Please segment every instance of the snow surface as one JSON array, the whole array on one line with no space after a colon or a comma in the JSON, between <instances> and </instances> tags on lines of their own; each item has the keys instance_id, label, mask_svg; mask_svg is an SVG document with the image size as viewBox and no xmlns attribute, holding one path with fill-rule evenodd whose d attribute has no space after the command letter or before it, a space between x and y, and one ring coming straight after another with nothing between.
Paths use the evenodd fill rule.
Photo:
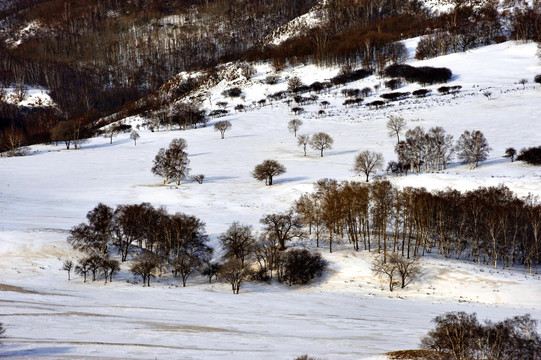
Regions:
<instances>
[{"instance_id":1,"label":"snow surface","mask_svg":"<svg viewBox=\"0 0 541 360\"><path fill-rule=\"evenodd\" d=\"M127 134L119 135L111 144L104 138L91 139L79 150L65 150L62 146L36 145L31 156L0 159L0 320L7 329L0 357L19 359L259 359L292 359L305 353L326 359L384 359L383 353L394 350L416 348L435 316L454 310L477 312L479 319L498 320L527 313L541 320L541 276L528 274L523 269L503 270L455 260L441 260L436 254L422 259L424 275L406 288L389 293L384 279L373 278L370 269L372 253L352 251L346 244L338 244L333 254L328 254L325 242L320 250L332 267L322 279L305 287L290 287L277 284L246 284L239 295L232 295L228 283L210 283L199 275L189 279L186 289L168 275L155 280L150 288L143 287L125 268L111 284L85 283L76 275L68 282L66 272L60 269L64 260L82 257L66 243L67 230L85 220L85 215L100 201L111 206L148 201L173 213L179 211L197 216L204 221L213 246L217 246L217 238L234 220L259 228L259 220L264 214L286 210L299 195L312 189L312 183L322 178L362 180L351 172L354 156L364 148L383 152L386 162L395 158L393 148L396 139L388 137L385 125L388 114L400 114L410 121L408 126L442 126L456 138L466 129L481 129L493 148L488 161L473 171L455 162L447 171L389 178L399 186L422 186L432 189L451 187L462 190L503 183L521 196L541 194L541 169L501 158L506 147L538 146L541 132L539 102L541 90L531 79L541 71L535 44L506 43L420 62L409 60L412 65L447 66L456 74L450 85L463 85L460 95L439 96L434 85L432 95L423 100L408 99L381 110L342 107L343 98L337 89L319 97L331 103L324 117L318 116L319 105L306 105L300 134L325 131L335 139L334 148L320 157L318 152L310 149L306 158L286 124L294 117L287 105L279 101L243 114L232 111L237 103L249 104L287 87L286 77L297 75L307 84L331 78L338 70L305 65L284 71L279 85L267 85L262 81L271 69L260 64L257 75L245 87L245 100L223 99L220 92L233 84L224 82L212 89L212 104L222 100L229 101L231 128L222 141L210 123L206 128L152 133L143 129L136 147ZM187 140L193 174L206 174L204 184L185 182L178 187L161 185L161 180L151 174L152 160L159 149L178 136ZM254 180L249 172L264 159L276 159L288 169L270 188ZM346 86L357 89L382 83L383 79L373 76ZM316 248L310 241L289 245ZM481 94L488 89L494 94L490 102ZM531 80L524 88L517 83L522 77ZM401 91L414 91L419 85L406 85Z\"/></svg>"}]
</instances>

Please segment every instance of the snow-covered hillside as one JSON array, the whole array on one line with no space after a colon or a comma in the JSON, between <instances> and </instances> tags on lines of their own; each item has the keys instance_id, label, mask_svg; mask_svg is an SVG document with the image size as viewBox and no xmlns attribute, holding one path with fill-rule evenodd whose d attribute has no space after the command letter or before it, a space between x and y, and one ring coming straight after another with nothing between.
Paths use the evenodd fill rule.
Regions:
<instances>
[{"instance_id":1,"label":"snow-covered hillside","mask_svg":"<svg viewBox=\"0 0 541 360\"><path fill-rule=\"evenodd\" d=\"M235 83L221 83L212 89L212 101L203 103L208 108L226 100L231 114L224 118L233 124L222 140L211 126L183 131L152 132L142 129L136 147L127 135L119 135L111 144L104 138L91 139L78 150L65 150L62 146L36 145L31 156L0 159L0 318L7 330L0 356L19 359L128 359L239 359L290 359L306 353L326 359L383 359L382 353L393 350L416 348L434 316L453 310L477 312L479 318L496 320L527 313L540 320L541 275L529 275L521 269L503 270L430 256L422 259L423 276L405 289L390 293L382 280L373 277L370 268L372 254L350 250L344 243L331 254L319 249L330 263L330 271L321 279L304 288L251 283L242 288L240 295L232 295L228 283L209 284L204 277L195 276L184 289L168 276L156 280L149 289L133 283L134 277L125 267L112 284L84 283L76 276L68 283L66 273L60 269L64 260L80 257L66 242L67 230L85 220L85 214L99 202L111 205L146 202L196 216L205 222L212 244L217 246L217 238L234 220L259 228L259 219L265 214L288 209L294 200L321 178L363 180L352 173L353 159L361 149L382 151L386 162L395 158L393 147L396 139L388 137L385 125L389 114L399 114L408 120L408 126L441 126L457 138L465 129L481 129L493 149L487 162L473 172L455 162L445 172L416 174L389 179L399 186L424 186L432 190L450 186L461 190L504 183L522 197L530 193L541 196L541 169L501 158L506 147L540 146L541 130L539 103L541 89L531 81L541 70L535 44L506 43L411 64L449 67L455 73L450 85L462 85L459 95L438 95L435 85L427 99L406 99L378 111L362 107L345 108L339 88L318 96L330 104L324 116L318 115L319 104L307 105L303 114L295 117L286 103L277 102L239 114L232 109L238 102L247 106L287 87L287 77L298 75L305 84L329 79L338 69L321 69L311 65L285 70L276 86L263 82L271 68L260 64L257 75L244 86L245 99L224 99L221 92ZM159 149L178 137L186 139L193 174L205 174L205 183L186 182L178 186L161 186L161 180L151 174L152 161ZM323 131L335 138L334 146L322 159L314 149L305 157L286 125L293 117L302 119L301 135ZM274 159L285 165L288 173L276 178L272 187L255 181L249 172L264 159ZM383 83L383 79L373 76L346 86L360 88ZM399 91L412 91L421 87L411 83ZM292 244L314 248L309 241ZM525 86L517 84L522 77L530 80ZM388 89L381 89L370 98L375 99ZM482 95L487 90L492 92L492 101ZM414 39L406 47L414 49ZM142 119L132 118L134 126Z\"/></svg>"}]
</instances>

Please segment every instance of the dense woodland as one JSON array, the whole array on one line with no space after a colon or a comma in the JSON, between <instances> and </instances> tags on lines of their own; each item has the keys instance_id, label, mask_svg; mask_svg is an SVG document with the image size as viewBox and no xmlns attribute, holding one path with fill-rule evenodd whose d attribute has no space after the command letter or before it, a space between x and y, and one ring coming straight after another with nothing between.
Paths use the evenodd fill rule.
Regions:
<instances>
[{"instance_id":1,"label":"dense woodland","mask_svg":"<svg viewBox=\"0 0 541 360\"><path fill-rule=\"evenodd\" d=\"M506 40L540 40L541 5L536 1L530 8L508 0L499 13L495 4L489 1L474 5L459 0L450 13L432 14L418 1L332 0L323 6L315 0L305 1L267 0L263 1L209 0L205 1L175 1L153 0L116 1L20 0L9 3L0 8L0 89L0 139L3 150L13 147L13 143L20 145L51 141L52 129L61 121L67 122L78 138L90 137L97 128L106 124L98 119L123 109L125 115L159 109L171 100L159 96L161 87L170 88L173 83L182 82L173 95L176 100L216 74L216 65L227 61L270 60L277 71L287 64L310 61L323 65L362 67L370 72L380 72L388 65L404 61L405 49L397 40L425 34L417 53L418 59ZM55 104L54 108L43 106L21 107L7 103L2 95L4 87L17 86L17 97L24 100L27 85L46 87ZM297 35L278 45L271 45L267 40L278 28L312 8L319 13L321 19L314 29L305 24L295 29ZM174 79L177 73L190 70L205 70L206 78L190 81Z\"/></svg>"}]
</instances>

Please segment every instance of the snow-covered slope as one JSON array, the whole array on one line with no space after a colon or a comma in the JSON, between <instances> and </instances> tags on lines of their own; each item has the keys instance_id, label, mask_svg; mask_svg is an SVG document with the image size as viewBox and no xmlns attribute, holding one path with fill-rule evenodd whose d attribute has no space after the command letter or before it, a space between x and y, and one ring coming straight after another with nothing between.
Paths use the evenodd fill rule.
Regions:
<instances>
[{"instance_id":1,"label":"snow-covered slope","mask_svg":"<svg viewBox=\"0 0 541 360\"><path fill-rule=\"evenodd\" d=\"M340 88L318 96L331 103L324 116L317 115L319 104L305 106L300 133L328 132L335 140L334 148L321 157L312 149L305 158L286 124L294 117L287 105L279 101L245 113L234 113L233 108L238 102L248 106L269 94L287 88L286 77L297 75L307 84L331 78L338 69L322 69L312 66L301 66L280 74L282 82L269 86L262 81L271 68L260 65L256 76L245 86L245 100L223 99L221 92L233 83L221 83L212 90L212 104L225 100L232 113L225 118L233 123L224 140L210 126L186 131L158 132L142 131L136 147L126 134L117 136L111 146L105 138L92 139L79 150L68 150L52 145L33 146L31 157L0 158L0 320L8 328L0 356L23 359L127 359L231 359L245 358L290 359L305 353L328 359L381 359L383 352L416 347L435 316L452 309L478 313L478 317L496 320L528 312L540 319L541 278L518 269L498 270L457 261L444 261L435 256L422 259L424 275L406 289L388 293L385 282L373 277L370 270L371 254L351 251L346 244L338 245L333 255L320 248L332 268L321 280L304 288L248 283L237 297L231 294L229 285L221 283L209 285L203 277L190 278L186 289L167 276L147 288L132 283L134 278L125 268L112 284L84 283L76 276L68 283L65 272L60 270L63 260L80 256L65 243L67 230L85 220L85 214L100 201L112 206L146 201L165 206L170 213L179 211L198 216L205 222L212 242L235 220L258 229L259 219L265 214L288 209L294 199L312 188L312 183L322 178L361 180L352 173L353 159L358 151L368 149L384 152L385 162L393 159L394 138L389 138L385 126L388 114L400 114L409 121L408 126L442 126L456 138L466 129L482 129L493 149L487 162L473 172L456 162L445 172L389 178L400 186L423 186L433 189L449 186L464 189L503 183L522 196L541 193L541 169L501 158L506 147L538 146L541 133L539 102L541 91L531 80L541 69L534 44L506 43L411 64L449 67L455 75L451 84L464 86L458 96L433 94L424 100L409 99L377 111L366 108L344 108ZM149 172L157 150L179 136L187 140L192 172L206 175L204 184L184 183L179 186L160 186L161 180ZM249 173L264 159L276 159L288 169L270 188L254 180ZM373 76L347 86L358 88L382 83L383 79ZM490 102L482 93L488 89L494 94ZM531 79L525 87L516 83L522 78ZM407 85L401 91L417 90L418 85ZM314 247L309 241L291 245Z\"/></svg>"}]
</instances>

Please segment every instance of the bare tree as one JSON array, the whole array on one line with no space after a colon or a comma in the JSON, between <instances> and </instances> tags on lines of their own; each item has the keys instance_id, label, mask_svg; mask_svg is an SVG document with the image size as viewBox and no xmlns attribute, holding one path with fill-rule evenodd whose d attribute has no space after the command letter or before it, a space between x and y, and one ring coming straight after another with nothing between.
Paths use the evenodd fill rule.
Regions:
<instances>
[{"instance_id":1,"label":"bare tree","mask_svg":"<svg viewBox=\"0 0 541 360\"><path fill-rule=\"evenodd\" d=\"M252 174L255 179L259 181L265 181L266 185L272 186L273 181L273 177L280 175L286 172L286 168L275 160L265 160L260 164L256 165Z\"/></svg>"},{"instance_id":2,"label":"bare tree","mask_svg":"<svg viewBox=\"0 0 541 360\"><path fill-rule=\"evenodd\" d=\"M16 155L19 153L19 149L24 145L25 141L25 137L24 133L22 129L17 129L13 127L9 129L5 130L4 134L5 144L5 148L10 151L10 155Z\"/></svg>"},{"instance_id":3,"label":"bare tree","mask_svg":"<svg viewBox=\"0 0 541 360\"><path fill-rule=\"evenodd\" d=\"M299 146L303 146L304 154L305 157L306 155L306 148L310 141L310 136L305 134L304 135L300 135L297 140L298 147Z\"/></svg>"},{"instance_id":4,"label":"bare tree","mask_svg":"<svg viewBox=\"0 0 541 360\"><path fill-rule=\"evenodd\" d=\"M192 175L191 178L192 180L198 182L196 183L202 184L204 182L205 176L204 174L199 174L195 175Z\"/></svg>"},{"instance_id":5,"label":"bare tree","mask_svg":"<svg viewBox=\"0 0 541 360\"><path fill-rule=\"evenodd\" d=\"M294 133L294 135L296 138L296 134L299 129L303 124L302 120L298 119L293 119L289 121L288 126L289 131Z\"/></svg>"},{"instance_id":6,"label":"bare tree","mask_svg":"<svg viewBox=\"0 0 541 360\"><path fill-rule=\"evenodd\" d=\"M241 224L237 222L233 222L227 230L219 236L220 243L225 251L225 257L229 259L238 259L244 267L245 261L254 252L255 244L255 238L253 235L251 226Z\"/></svg>"},{"instance_id":7,"label":"bare tree","mask_svg":"<svg viewBox=\"0 0 541 360\"><path fill-rule=\"evenodd\" d=\"M84 281L86 284L88 271L90 271L89 264L87 260L88 259L82 259L79 263L79 264L75 266L75 273L77 273L79 275L83 276Z\"/></svg>"},{"instance_id":8,"label":"bare tree","mask_svg":"<svg viewBox=\"0 0 541 360\"><path fill-rule=\"evenodd\" d=\"M512 147L508 148L506 148L504 157L512 159L511 160L511 162L513 162L515 157L517 153L516 149L515 149Z\"/></svg>"},{"instance_id":9,"label":"bare tree","mask_svg":"<svg viewBox=\"0 0 541 360\"><path fill-rule=\"evenodd\" d=\"M303 84L300 78L296 76L294 76L288 80L288 90L292 92L296 92L298 88L300 88Z\"/></svg>"},{"instance_id":10,"label":"bare tree","mask_svg":"<svg viewBox=\"0 0 541 360\"><path fill-rule=\"evenodd\" d=\"M221 135L221 139L224 139L225 133L228 130L232 127L230 121L225 120L223 121L219 121L214 124L214 129L215 131L219 131Z\"/></svg>"},{"instance_id":11,"label":"bare tree","mask_svg":"<svg viewBox=\"0 0 541 360\"><path fill-rule=\"evenodd\" d=\"M400 134L405 128L407 123L405 119L401 116L389 115L389 119L386 125L387 128L389 132L389 136L396 136L397 138L397 143L401 142L400 141Z\"/></svg>"},{"instance_id":12,"label":"bare tree","mask_svg":"<svg viewBox=\"0 0 541 360\"><path fill-rule=\"evenodd\" d=\"M363 173L366 175L366 182L370 181L369 180L369 175L374 172L378 170L383 168L384 161L381 153L374 152L367 150L360 152L355 158L355 161L353 171L358 174Z\"/></svg>"},{"instance_id":13,"label":"bare tree","mask_svg":"<svg viewBox=\"0 0 541 360\"><path fill-rule=\"evenodd\" d=\"M201 273L203 276L207 276L209 280L209 283L211 283L213 277L217 278L221 264L210 262L210 258L205 264L205 266L202 271Z\"/></svg>"},{"instance_id":14,"label":"bare tree","mask_svg":"<svg viewBox=\"0 0 541 360\"><path fill-rule=\"evenodd\" d=\"M112 144L113 139L117 134L130 132L129 131L132 129L131 125L124 124L120 123L116 123L110 125L105 129L101 132L105 138L109 138L110 140L110 144Z\"/></svg>"},{"instance_id":15,"label":"bare tree","mask_svg":"<svg viewBox=\"0 0 541 360\"><path fill-rule=\"evenodd\" d=\"M320 150L321 157L323 157L323 151L325 150L332 149L333 139L331 136L326 133L322 132L320 132L315 134L311 137L309 145L316 150Z\"/></svg>"},{"instance_id":16,"label":"bare tree","mask_svg":"<svg viewBox=\"0 0 541 360\"><path fill-rule=\"evenodd\" d=\"M108 252L108 246L113 234L113 218L114 214L112 208L100 202L94 209L88 212L86 216L89 223L82 223L71 229L67 240L74 248L103 259Z\"/></svg>"},{"instance_id":17,"label":"bare tree","mask_svg":"<svg viewBox=\"0 0 541 360\"><path fill-rule=\"evenodd\" d=\"M221 266L219 272L220 277L224 279L230 283L232 287L233 294L238 294L241 286L248 277L249 277L250 273L249 269L247 265L243 265L239 260L235 259L231 259L226 263Z\"/></svg>"},{"instance_id":18,"label":"bare tree","mask_svg":"<svg viewBox=\"0 0 541 360\"><path fill-rule=\"evenodd\" d=\"M70 279L71 270L74 268L74 264L73 261L69 260L65 260L63 264L62 269L63 270L67 271L68 275L68 282Z\"/></svg>"},{"instance_id":19,"label":"bare tree","mask_svg":"<svg viewBox=\"0 0 541 360\"><path fill-rule=\"evenodd\" d=\"M519 84L523 85L523 88L525 88L525 86L528 82L528 80L524 78L520 80L519 79Z\"/></svg>"},{"instance_id":20,"label":"bare tree","mask_svg":"<svg viewBox=\"0 0 541 360\"><path fill-rule=\"evenodd\" d=\"M414 280L421 273L421 269L419 265L419 258L417 257L408 258L403 256L398 253L394 252L389 257L389 262L396 264L396 269L401 280L401 288L404 288L410 282Z\"/></svg>"},{"instance_id":21,"label":"bare tree","mask_svg":"<svg viewBox=\"0 0 541 360\"><path fill-rule=\"evenodd\" d=\"M160 149L154 160L154 165L151 170L154 175L162 176L165 185L173 178L178 186L181 180L186 179L189 175L190 168L188 167L189 163L188 155L186 151L187 143L184 139L173 139L167 150L163 148Z\"/></svg>"},{"instance_id":22,"label":"bare tree","mask_svg":"<svg viewBox=\"0 0 541 360\"><path fill-rule=\"evenodd\" d=\"M156 255L152 253L148 252L144 252L137 257L131 265L130 270L134 275L140 275L143 279L143 286L150 286L150 279L153 275L153 273L158 266L160 261Z\"/></svg>"},{"instance_id":23,"label":"bare tree","mask_svg":"<svg viewBox=\"0 0 541 360\"><path fill-rule=\"evenodd\" d=\"M387 276L389 280L389 290L392 292L394 289L395 284L394 280L397 270L397 264L389 261L385 262L383 256L376 256L372 264L372 270L375 275L382 276Z\"/></svg>"},{"instance_id":24,"label":"bare tree","mask_svg":"<svg viewBox=\"0 0 541 360\"><path fill-rule=\"evenodd\" d=\"M5 337L5 334L4 336L6 329L4 327L3 323L0 322L0 339ZM1 346L1 341L0 344Z\"/></svg>"},{"instance_id":25,"label":"bare tree","mask_svg":"<svg viewBox=\"0 0 541 360\"><path fill-rule=\"evenodd\" d=\"M103 273L104 275L104 280L106 284L109 279L109 282L112 282L113 274L120 270L120 263L118 260L112 259L105 259L103 260L102 260L100 265Z\"/></svg>"},{"instance_id":26,"label":"bare tree","mask_svg":"<svg viewBox=\"0 0 541 360\"><path fill-rule=\"evenodd\" d=\"M292 211L284 213L277 213L266 215L259 221L264 225L264 230L267 235L276 239L279 245L279 250L285 250L286 248L285 243L296 237L300 239L303 235L302 228L302 220Z\"/></svg>"},{"instance_id":27,"label":"bare tree","mask_svg":"<svg viewBox=\"0 0 541 360\"><path fill-rule=\"evenodd\" d=\"M27 98L29 94L28 87L23 83L17 83L15 89L15 97L18 102L22 102L23 101Z\"/></svg>"},{"instance_id":28,"label":"bare tree","mask_svg":"<svg viewBox=\"0 0 541 360\"><path fill-rule=\"evenodd\" d=\"M481 131L477 130L470 131L466 130L460 137L456 147L458 158L464 163L469 164L469 170L476 168L480 162L485 161L491 149L484 135Z\"/></svg>"},{"instance_id":29,"label":"bare tree","mask_svg":"<svg viewBox=\"0 0 541 360\"><path fill-rule=\"evenodd\" d=\"M297 115L305 110L303 109L305 108L299 107L293 107L291 110L293 111L295 115Z\"/></svg>"},{"instance_id":30,"label":"bare tree","mask_svg":"<svg viewBox=\"0 0 541 360\"><path fill-rule=\"evenodd\" d=\"M132 132L130 134L130 140L131 138L134 142L135 147L137 142L137 141L140 137L140 135L136 130L132 130Z\"/></svg>"}]
</instances>

